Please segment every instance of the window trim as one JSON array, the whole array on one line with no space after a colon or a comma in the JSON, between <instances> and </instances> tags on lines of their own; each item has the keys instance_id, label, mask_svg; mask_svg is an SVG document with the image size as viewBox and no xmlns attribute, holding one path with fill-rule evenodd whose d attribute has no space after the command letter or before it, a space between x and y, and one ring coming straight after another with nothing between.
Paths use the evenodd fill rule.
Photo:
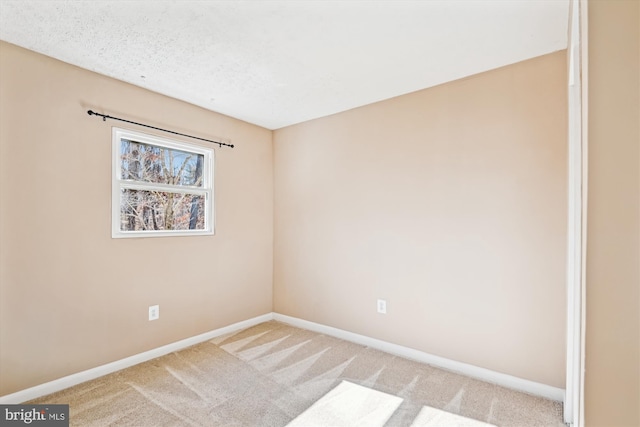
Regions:
<instances>
[{"instance_id":1,"label":"window trim","mask_svg":"<svg viewBox=\"0 0 640 427\"><path fill-rule=\"evenodd\" d=\"M112 238L135 238L181 236L192 236L213 235L215 230L214 191L214 150L181 140L164 138L142 132L112 127L112 201L111 218ZM157 230L135 231L124 231L120 230L121 212L121 192L124 189L169 191L174 193L199 194L205 197L204 217L205 228L196 230ZM174 186L174 185L122 179L120 151L122 138L145 144L197 154L203 156L203 168L202 172L203 182L202 187L188 186Z\"/></svg>"}]
</instances>

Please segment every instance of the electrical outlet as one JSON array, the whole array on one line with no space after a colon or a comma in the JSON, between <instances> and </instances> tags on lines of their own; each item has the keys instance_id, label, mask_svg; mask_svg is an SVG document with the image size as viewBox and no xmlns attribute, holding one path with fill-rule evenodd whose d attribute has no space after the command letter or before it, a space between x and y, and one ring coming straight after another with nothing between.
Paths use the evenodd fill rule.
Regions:
<instances>
[{"instance_id":1,"label":"electrical outlet","mask_svg":"<svg viewBox=\"0 0 640 427\"><path fill-rule=\"evenodd\" d=\"M154 305L149 307L149 321L155 320L159 319L159 305Z\"/></svg>"},{"instance_id":2,"label":"electrical outlet","mask_svg":"<svg viewBox=\"0 0 640 427\"><path fill-rule=\"evenodd\" d=\"M378 299L377 302L377 312L381 314L386 314L387 310L387 305L386 300L380 299Z\"/></svg>"}]
</instances>

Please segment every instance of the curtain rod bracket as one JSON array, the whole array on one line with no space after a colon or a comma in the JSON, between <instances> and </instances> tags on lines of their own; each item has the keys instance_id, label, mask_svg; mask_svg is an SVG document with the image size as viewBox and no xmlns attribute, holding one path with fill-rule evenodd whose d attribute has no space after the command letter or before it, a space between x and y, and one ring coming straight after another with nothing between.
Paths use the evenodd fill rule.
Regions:
<instances>
[{"instance_id":1,"label":"curtain rod bracket","mask_svg":"<svg viewBox=\"0 0 640 427\"><path fill-rule=\"evenodd\" d=\"M91 110L87 110L87 114L91 116L94 115L102 117L104 123L108 119L116 120L137 125L161 131L190 138L199 140L219 145L219 147L226 146L231 148L235 148L233 144L228 144L223 142L210 140L169 130L140 123L119 118L95 112Z\"/></svg>"}]
</instances>

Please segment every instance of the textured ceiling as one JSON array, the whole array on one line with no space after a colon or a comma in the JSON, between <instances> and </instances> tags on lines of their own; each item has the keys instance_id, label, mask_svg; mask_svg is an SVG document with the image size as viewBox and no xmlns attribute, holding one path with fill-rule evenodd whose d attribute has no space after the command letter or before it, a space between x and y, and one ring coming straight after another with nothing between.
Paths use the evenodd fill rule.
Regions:
<instances>
[{"instance_id":1,"label":"textured ceiling","mask_svg":"<svg viewBox=\"0 0 640 427\"><path fill-rule=\"evenodd\" d=\"M0 39L81 67L271 129L278 128L400 95L566 48L567 41L569 0L531 0L313 1L309 0L291 1L66 1L0 0Z\"/></svg>"}]
</instances>

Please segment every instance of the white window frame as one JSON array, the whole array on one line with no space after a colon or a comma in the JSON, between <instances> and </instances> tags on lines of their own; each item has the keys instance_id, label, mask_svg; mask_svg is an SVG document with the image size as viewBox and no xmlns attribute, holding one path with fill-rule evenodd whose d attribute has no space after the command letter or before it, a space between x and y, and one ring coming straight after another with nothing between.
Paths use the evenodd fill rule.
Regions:
<instances>
[{"instance_id":1,"label":"white window frame","mask_svg":"<svg viewBox=\"0 0 640 427\"><path fill-rule=\"evenodd\" d=\"M163 138L145 133L113 127L112 132L112 238L136 238L178 236L214 235L214 201L213 187L214 165L214 153L213 149L172 139ZM128 189L196 194L204 197L204 229L192 230L160 230L126 231L121 230L121 193L123 189ZM179 185L160 184L127 179L122 179L121 162L121 139L130 140L150 145L187 152L204 156L202 171L203 182L202 187Z\"/></svg>"}]
</instances>

